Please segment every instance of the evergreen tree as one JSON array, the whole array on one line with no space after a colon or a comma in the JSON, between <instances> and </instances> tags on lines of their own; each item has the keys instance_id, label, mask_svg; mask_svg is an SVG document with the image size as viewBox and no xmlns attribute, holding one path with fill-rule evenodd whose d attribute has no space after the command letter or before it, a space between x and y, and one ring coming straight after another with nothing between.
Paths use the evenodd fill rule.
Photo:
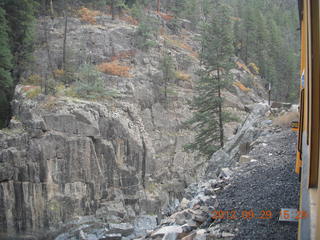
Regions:
<instances>
[{"instance_id":1,"label":"evergreen tree","mask_svg":"<svg viewBox=\"0 0 320 240\"><path fill-rule=\"evenodd\" d=\"M160 62L160 67L162 71L163 75L163 80L162 85L164 89L163 91L164 93L164 98L167 104L168 94L168 85L170 80L173 79L174 75L174 74L173 60L170 54L166 51L163 54L163 56Z\"/></svg>"},{"instance_id":2,"label":"evergreen tree","mask_svg":"<svg viewBox=\"0 0 320 240\"><path fill-rule=\"evenodd\" d=\"M10 36L11 49L14 56L13 60L14 66L14 71L13 73L15 84L17 84L23 71L27 69L26 68L31 60L31 55L33 51L33 43L34 37L33 24L35 20L35 13L37 5L35 1L31 0L3 0L3 7L5 10L7 15L6 16L10 30Z\"/></svg>"},{"instance_id":3,"label":"evergreen tree","mask_svg":"<svg viewBox=\"0 0 320 240\"><path fill-rule=\"evenodd\" d=\"M0 5L0 23L1 21L0 28L0 128L4 127L9 117L10 109L9 105L11 93L13 85L13 80L11 75L12 67L13 69L12 62L12 56L10 48L9 41L8 32L9 30L5 16L5 12L3 8L2 9Z\"/></svg>"},{"instance_id":4,"label":"evergreen tree","mask_svg":"<svg viewBox=\"0 0 320 240\"><path fill-rule=\"evenodd\" d=\"M220 92L226 87L228 77L228 73L231 67L231 58L233 54L233 43L230 17L228 8L219 1L213 2L213 9L211 15L213 17L203 24L201 36L202 46L202 50L201 57L203 65L199 72L199 80L196 87L197 93L190 107L194 110L193 117L186 123L194 128L197 133L194 142L185 146L186 150L196 151L205 156L209 157L217 150L224 145L224 136L223 125L226 120L226 115L222 110L222 106L223 100Z\"/></svg>"}]
</instances>

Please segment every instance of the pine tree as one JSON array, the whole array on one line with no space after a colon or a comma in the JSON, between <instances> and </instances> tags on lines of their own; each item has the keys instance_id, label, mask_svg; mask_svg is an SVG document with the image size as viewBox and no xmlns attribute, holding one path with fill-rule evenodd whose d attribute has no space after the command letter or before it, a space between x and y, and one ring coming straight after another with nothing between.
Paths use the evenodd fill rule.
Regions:
<instances>
[{"instance_id":1,"label":"pine tree","mask_svg":"<svg viewBox=\"0 0 320 240\"><path fill-rule=\"evenodd\" d=\"M11 48L14 55L13 64L14 62L14 72L13 72L15 84L17 84L23 71L26 69L31 60L31 56L33 51L33 41L34 39L33 24L35 20L35 13L37 5L35 1L31 0L3 0L4 2L3 7L7 13L6 18L8 22L8 25L11 31L9 36L10 38Z\"/></svg>"},{"instance_id":2,"label":"pine tree","mask_svg":"<svg viewBox=\"0 0 320 240\"><path fill-rule=\"evenodd\" d=\"M5 16L5 12L3 8L0 7L0 23L1 21L0 28L0 128L4 127L9 117L10 110L9 103L13 85L13 80L11 75L12 67L13 69L12 62L12 54L10 49L8 33L9 30Z\"/></svg>"},{"instance_id":3,"label":"pine tree","mask_svg":"<svg viewBox=\"0 0 320 240\"><path fill-rule=\"evenodd\" d=\"M202 38L202 54L201 52L202 67L199 71L199 80L196 87L197 93L193 100L191 107L194 111L193 116L186 124L193 127L197 133L194 142L185 146L185 150L197 151L204 156L209 157L217 150L224 145L224 136L223 125L226 120L226 115L222 110L223 99L220 92L226 87L228 77L228 73L231 67L231 58L233 54L233 43L230 18L228 7L222 4L220 0L213 3L213 9L211 15L213 17L203 24L201 36Z\"/></svg>"},{"instance_id":4,"label":"pine tree","mask_svg":"<svg viewBox=\"0 0 320 240\"><path fill-rule=\"evenodd\" d=\"M162 71L163 75L163 80L162 84L163 88L165 102L167 103L168 97L168 85L170 80L173 79L174 75L173 59L172 58L170 54L166 51L163 54L163 56L160 62L160 67Z\"/></svg>"}]
</instances>

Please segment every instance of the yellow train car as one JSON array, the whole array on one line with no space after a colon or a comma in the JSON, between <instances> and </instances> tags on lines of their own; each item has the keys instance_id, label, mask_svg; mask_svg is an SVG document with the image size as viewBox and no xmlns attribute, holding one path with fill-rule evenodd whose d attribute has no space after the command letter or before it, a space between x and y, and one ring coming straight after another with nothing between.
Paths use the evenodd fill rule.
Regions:
<instances>
[{"instance_id":1,"label":"yellow train car","mask_svg":"<svg viewBox=\"0 0 320 240\"><path fill-rule=\"evenodd\" d=\"M296 167L296 171L301 177L300 206L300 211L304 211L308 213L308 217L303 219L299 220L299 234L298 239L302 240L313 239L320 240L320 166L319 162L320 140L320 13L320 0L298 0L299 6L301 29L301 75L300 98L300 119L299 124L297 154Z\"/></svg>"}]
</instances>

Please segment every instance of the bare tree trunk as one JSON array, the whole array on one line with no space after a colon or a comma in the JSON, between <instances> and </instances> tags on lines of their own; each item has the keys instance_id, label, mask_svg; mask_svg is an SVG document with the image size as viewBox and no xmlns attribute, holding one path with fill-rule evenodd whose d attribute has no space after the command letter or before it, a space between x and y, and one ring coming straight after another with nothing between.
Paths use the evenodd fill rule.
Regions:
<instances>
[{"instance_id":1,"label":"bare tree trunk","mask_svg":"<svg viewBox=\"0 0 320 240\"><path fill-rule=\"evenodd\" d=\"M114 7L115 3L114 1L116 0L112 0L111 3L111 8L112 20L115 20L115 5Z\"/></svg>"},{"instance_id":2,"label":"bare tree trunk","mask_svg":"<svg viewBox=\"0 0 320 240\"><path fill-rule=\"evenodd\" d=\"M245 56L245 63L247 66L248 62L248 43L249 39L248 32L248 28L246 31L246 41Z\"/></svg>"},{"instance_id":3,"label":"bare tree trunk","mask_svg":"<svg viewBox=\"0 0 320 240\"><path fill-rule=\"evenodd\" d=\"M50 0L50 13L52 20L54 17L54 13L53 2L54 1Z\"/></svg>"},{"instance_id":4,"label":"bare tree trunk","mask_svg":"<svg viewBox=\"0 0 320 240\"><path fill-rule=\"evenodd\" d=\"M48 69L52 74L52 78L53 76L54 80L56 80L52 64L52 60L50 51L49 40L48 28L47 24L47 20L45 18L44 21L44 28L45 42L47 54L48 60L48 68L50 69ZM46 82L45 84L45 89L46 87ZM46 92L46 89L45 90Z\"/></svg>"},{"instance_id":5,"label":"bare tree trunk","mask_svg":"<svg viewBox=\"0 0 320 240\"><path fill-rule=\"evenodd\" d=\"M221 149L224 145L224 131L223 127L222 110L222 105L221 90L220 81L221 83L220 78L220 71L219 67L217 71L218 73L218 96L220 101L219 104L219 120L220 136L220 143Z\"/></svg>"},{"instance_id":6,"label":"bare tree trunk","mask_svg":"<svg viewBox=\"0 0 320 240\"><path fill-rule=\"evenodd\" d=\"M157 12L160 12L160 0L157 0Z\"/></svg>"},{"instance_id":7,"label":"bare tree trunk","mask_svg":"<svg viewBox=\"0 0 320 240\"><path fill-rule=\"evenodd\" d=\"M66 10L64 13L65 17L64 35L63 44L63 52L62 67L65 72L66 69L66 50L67 36L68 22L68 18Z\"/></svg>"}]
</instances>

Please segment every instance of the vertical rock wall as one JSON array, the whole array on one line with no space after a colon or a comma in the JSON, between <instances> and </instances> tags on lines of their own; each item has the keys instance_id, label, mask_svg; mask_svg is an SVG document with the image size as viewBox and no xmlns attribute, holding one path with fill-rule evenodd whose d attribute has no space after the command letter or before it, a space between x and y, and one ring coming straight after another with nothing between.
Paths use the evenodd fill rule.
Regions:
<instances>
[{"instance_id":1,"label":"vertical rock wall","mask_svg":"<svg viewBox=\"0 0 320 240\"><path fill-rule=\"evenodd\" d=\"M1 145L0 150L0 230L9 232L34 231L61 223L76 216L95 214L96 210L101 207L103 203L117 199L130 203L134 208L139 209L136 205L139 201L139 192L142 188L144 175L153 162L146 151L150 147L143 139L141 133L142 129L130 120L125 112L110 113L107 106L98 103L82 102L75 103L64 100L58 101L56 107L48 112L41 104L41 100L35 101L24 99L23 92L23 87L18 86L15 104L15 115L20 121L12 120L11 128L1 131L0 136Z\"/></svg>"}]
</instances>

